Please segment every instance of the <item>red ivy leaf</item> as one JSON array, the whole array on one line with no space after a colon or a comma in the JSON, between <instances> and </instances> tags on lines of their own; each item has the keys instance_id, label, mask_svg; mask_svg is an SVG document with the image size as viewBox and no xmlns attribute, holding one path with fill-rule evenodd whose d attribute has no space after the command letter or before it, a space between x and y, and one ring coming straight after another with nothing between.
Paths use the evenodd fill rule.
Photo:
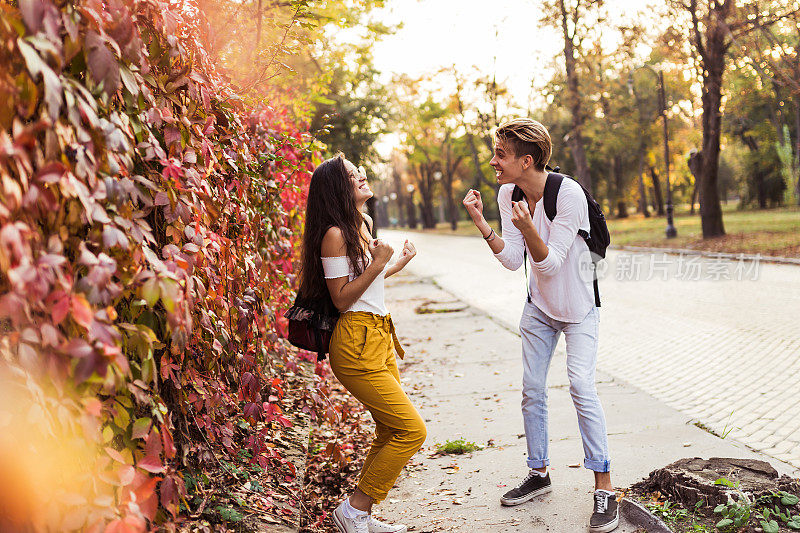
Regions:
<instances>
[{"instance_id":1,"label":"red ivy leaf","mask_svg":"<svg viewBox=\"0 0 800 533\"><path fill-rule=\"evenodd\" d=\"M128 516L122 519L118 519L111 522L105 528L104 533L141 533L147 530L146 522L141 517L135 516Z\"/></svg>"},{"instance_id":2,"label":"red ivy leaf","mask_svg":"<svg viewBox=\"0 0 800 533\"><path fill-rule=\"evenodd\" d=\"M165 477L160 486L161 503L164 508L168 509L173 516L177 516L178 504L180 500L180 496L185 493L185 490L183 480L175 474Z\"/></svg>"},{"instance_id":3,"label":"red ivy leaf","mask_svg":"<svg viewBox=\"0 0 800 533\"><path fill-rule=\"evenodd\" d=\"M105 39L95 32L89 31L86 37L87 57L87 66L92 77L97 83L101 83L105 92L110 95L115 93L120 87L120 77L119 64L113 53L107 48Z\"/></svg>"},{"instance_id":4,"label":"red ivy leaf","mask_svg":"<svg viewBox=\"0 0 800 533\"><path fill-rule=\"evenodd\" d=\"M84 358L88 357L93 353L93 349L85 340L78 338L72 338L63 348L64 352L75 358Z\"/></svg>"},{"instance_id":5,"label":"red ivy leaf","mask_svg":"<svg viewBox=\"0 0 800 533\"><path fill-rule=\"evenodd\" d=\"M152 428L147 438L145 449L145 457L137 463L137 466L142 469L152 473L160 473L164 471L160 456L162 449L161 440L160 436L155 428Z\"/></svg>"},{"instance_id":6,"label":"red ivy leaf","mask_svg":"<svg viewBox=\"0 0 800 533\"><path fill-rule=\"evenodd\" d=\"M59 182L61 178L66 171L66 168L64 164L60 162L49 162L37 171L35 178L39 181L45 183L55 183Z\"/></svg>"},{"instance_id":7,"label":"red ivy leaf","mask_svg":"<svg viewBox=\"0 0 800 533\"><path fill-rule=\"evenodd\" d=\"M133 466L128 465L124 465L119 471L119 480L120 486L127 486L133 482L136 472Z\"/></svg>"},{"instance_id":8,"label":"red ivy leaf","mask_svg":"<svg viewBox=\"0 0 800 533\"><path fill-rule=\"evenodd\" d=\"M136 420L133 425L132 432L132 438L136 439L140 439L145 437L150 429L151 425L151 418L144 417Z\"/></svg>"},{"instance_id":9,"label":"red ivy leaf","mask_svg":"<svg viewBox=\"0 0 800 533\"><path fill-rule=\"evenodd\" d=\"M141 460L137 463L137 467L151 473L162 473L164 469L159 456L146 456Z\"/></svg>"},{"instance_id":10,"label":"red ivy leaf","mask_svg":"<svg viewBox=\"0 0 800 533\"><path fill-rule=\"evenodd\" d=\"M80 294L74 294L71 299L71 310L73 319L80 325L88 330L92 324L93 318L93 314L91 306L84 295Z\"/></svg>"},{"instance_id":11,"label":"red ivy leaf","mask_svg":"<svg viewBox=\"0 0 800 533\"><path fill-rule=\"evenodd\" d=\"M105 450L108 455L113 459L118 462L124 464L126 464L126 462L122 455L121 456L120 452L112 448L106 446Z\"/></svg>"},{"instance_id":12,"label":"red ivy leaf","mask_svg":"<svg viewBox=\"0 0 800 533\"><path fill-rule=\"evenodd\" d=\"M57 291L59 292L52 293L48 299L53 302L49 304L52 310L52 318L55 325L60 324L68 314L70 301L69 295L63 291Z\"/></svg>"},{"instance_id":13,"label":"red ivy leaf","mask_svg":"<svg viewBox=\"0 0 800 533\"><path fill-rule=\"evenodd\" d=\"M158 506L158 499L155 490L156 485L161 479L159 476L149 477L137 471L135 484L141 480L134 492L136 496L136 501L143 515L152 520L155 518Z\"/></svg>"},{"instance_id":14,"label":"red ivy leaf","mask_svg":"<svg viewBox=\"0 0 800 533\"><path fill-rule=\"evenodd\" d=\"M174 458L176 454L176 447L175 449L173 438L168 428L164 424L160 424L162 440L165 456L168 459Z\"/></svg>"}]
</instances>

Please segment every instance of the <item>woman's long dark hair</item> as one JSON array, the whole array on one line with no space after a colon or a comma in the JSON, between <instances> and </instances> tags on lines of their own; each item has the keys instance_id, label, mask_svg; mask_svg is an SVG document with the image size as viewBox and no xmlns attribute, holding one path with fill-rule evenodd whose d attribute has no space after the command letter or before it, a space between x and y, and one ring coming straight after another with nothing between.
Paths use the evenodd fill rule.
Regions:
<instances>
[{"instance_id":1,"label":"woman's long dark hair","mask_svg":"<svg viewBox=\"0 0 800 533\"><path fill-rule=\"evenodd\" d=\"M302 249L299 296L304 299L327 297L329 293L324 278L321 257L321 246L323 238L329 228L335 226L341 230L346 246L346 254L357 275L361 274L363 265L367 262L364 245L366 242L360 231L363 223L363 217L356 205L352 183L344 163L344 156L339 154L319 165L313 173L309 186Z\"/></svg>"}]
</instances>

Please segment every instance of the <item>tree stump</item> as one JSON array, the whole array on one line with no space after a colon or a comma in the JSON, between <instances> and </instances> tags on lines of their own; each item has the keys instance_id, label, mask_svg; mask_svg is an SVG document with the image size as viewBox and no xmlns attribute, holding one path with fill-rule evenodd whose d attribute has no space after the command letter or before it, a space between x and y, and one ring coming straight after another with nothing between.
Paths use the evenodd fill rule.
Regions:
<instances>
[{"instance_id":1,"label":"tree stump","mask_svg":"<svg viewBox=\"0 0 800 533\"><path fill-rule=\"evenodd\" d=\"M732 490L724 485L714 485L716 479L725 478L733 482L738 482L742 491L758 497L772 491L783 490L796 494L800 493L800 483L786 476L779 477L777 472L768 462L751 459L719 458L703 459L699 458L684 458L651 473L648 478L634 485L632 489L645 493L659 492L671 501L682 504L684 508L692 509L700 500L712 508L728 501L727 494Z\"/></svg>"}]
</instances>

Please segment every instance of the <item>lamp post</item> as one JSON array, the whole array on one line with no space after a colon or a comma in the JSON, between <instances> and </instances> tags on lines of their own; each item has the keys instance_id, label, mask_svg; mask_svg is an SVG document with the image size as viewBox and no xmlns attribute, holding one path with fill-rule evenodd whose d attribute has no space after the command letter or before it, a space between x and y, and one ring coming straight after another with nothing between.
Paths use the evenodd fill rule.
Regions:
<instances>
[{"instance_id":1,"label":"lamp post","mask_svg":"<svg viewBox=\"0 0 800 533\"><path fill-rule=\"evenodd\" d=\"M441 197L439 202L438 217L438 222L445 222L444 211L444 203ZM443 174L439 171L435 171L433 174L434 179L437 183L441 181Z\"/></svg>"},{"instance_id":2,"label":"lamp post","mask_svg":"<svg viewBox=\"0 0 800 533\"><path fill-rule=\"evenodd\" d=\"M673 238L677 236L677 231L674 225L673 215L674 211L674 207L672 199L672 193L669 169L668 123L667 125L666 102L663 74L663 71L657 71L650 66L645 64L634 69L629 75L629 88L633 93L633 74L636 70L645 69L655 75L659 86L659 111L663 120L663 132L664 156L667 187L667 217L666 238Z\"/></svg>"}]
</instances>

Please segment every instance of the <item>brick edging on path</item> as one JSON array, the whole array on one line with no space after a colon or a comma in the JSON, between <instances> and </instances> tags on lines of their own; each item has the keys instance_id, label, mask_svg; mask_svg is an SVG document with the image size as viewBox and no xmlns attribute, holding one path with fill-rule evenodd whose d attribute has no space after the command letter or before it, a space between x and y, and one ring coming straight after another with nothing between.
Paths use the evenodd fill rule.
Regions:
<instances>
[{"instance_id":1,"label":"brick edging on path","mask_svg":"<svg viewBox=\"0 0 800 533\"><path fill-rule=\"evenodd\" d=\"M658 252L679 255L699 255L705 257L724 258L738 260L757 261L770 263L785 264L800 266L800 258L795 258L775 256L758 255L724 252L713 252L702 250L674 248L646 247L623 245L625 246L611 246L610 249L615 250L625 250L644 253Z\"/></svg>"},{"instance_id":2,"label":"brick edging on path","mask_svg":"<svg viewBox=\"0 0 800 533\"><path fill-rule=\"evenodd\" d=\"M649 533L672 533L672 531L661 519L657 517L644 506L628 498L623 498L620 502L620 508L623 515L628 522L638 528L644 528Z\"/></svg>"}]
</instances>

